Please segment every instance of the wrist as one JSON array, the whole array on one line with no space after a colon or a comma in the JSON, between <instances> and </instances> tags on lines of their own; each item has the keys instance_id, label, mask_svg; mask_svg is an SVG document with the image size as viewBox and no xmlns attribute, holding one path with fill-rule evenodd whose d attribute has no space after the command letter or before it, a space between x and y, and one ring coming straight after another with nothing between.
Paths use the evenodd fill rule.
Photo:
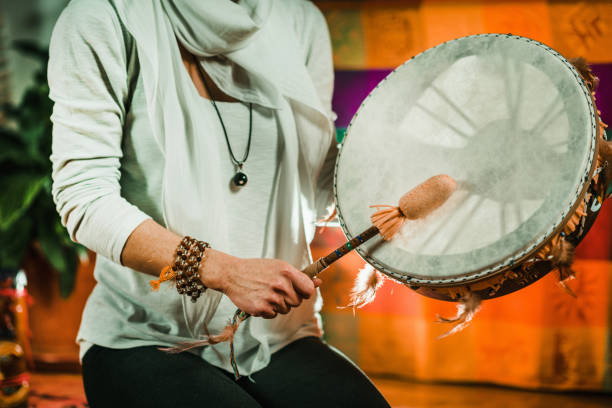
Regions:
<instances>
[{"instance_id":1,"label":"wrist","mask_svg":"<svg viewBox=\"0 0 612 408\"><path fill-rule=\"evenodd\" d=\"M205 252L207 252L205 261L200 264L199 271L200 281L208 288L224 292L226 291L227 273L232 270L233 266L237 259L237 258L223 252L210 248Z\"/></svg>"}]
</instances>

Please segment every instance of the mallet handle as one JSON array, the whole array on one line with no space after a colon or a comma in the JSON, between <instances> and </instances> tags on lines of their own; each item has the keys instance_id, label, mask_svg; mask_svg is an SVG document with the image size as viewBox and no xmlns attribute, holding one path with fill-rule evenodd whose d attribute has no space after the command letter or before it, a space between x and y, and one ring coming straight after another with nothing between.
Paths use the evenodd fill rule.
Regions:
<instances>
[{"instance_id":1,"label":"mallet handle","mask_svg":"<svg viewBox=\"0 0 612 408\"><path fill-rule=\"evenodd\" d=\"M359 246L378 234L380 230L375 226L371 226L371 227L336 249L326 256L317 260L302 270L302 272L312 278L325 269L332 263L336 261Z\"/></svg>"},{"instance_id":2,"label":"mallet handle","mask_svg":"<svg viewBox=\"0 0 612 408\"><path fill-rule=\"evenodd\" d=\"M371 226L371 227L344 244L326 256L317 260L303 269L302 272L312 278L325 269L332 263L336 261L340 258L378 234L380 230L375 226ZM235 317L241 320L247 319L250 315L238 309L235 314Z\"/></svg>"}]
</instances>

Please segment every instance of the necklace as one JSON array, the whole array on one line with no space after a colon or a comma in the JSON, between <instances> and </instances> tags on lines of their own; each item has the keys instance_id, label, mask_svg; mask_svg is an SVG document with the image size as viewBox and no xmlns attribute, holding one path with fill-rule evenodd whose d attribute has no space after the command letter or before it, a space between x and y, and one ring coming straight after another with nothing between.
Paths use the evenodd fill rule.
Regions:
<instances>
[{"instance_id":1,"label":"necklace","mask_svg":"<svg viewBox=\"0 0 612 408\"><path fill-rule=\"evenodd\" d=\"M223 131L232 163L236 166L236 173L232 179L234 186L238 187L242 187L246 185L248 181L248 177L243 171L243 167L248 157L250 150L252 135L252 103L249 103L249 130L246 150L241 160L236 159L231 146L224 122L203 73L200 65L194 55L193 58L198 70L199 75L210 98L210 100L217 114Z\"/></svg>"}]
</instances>

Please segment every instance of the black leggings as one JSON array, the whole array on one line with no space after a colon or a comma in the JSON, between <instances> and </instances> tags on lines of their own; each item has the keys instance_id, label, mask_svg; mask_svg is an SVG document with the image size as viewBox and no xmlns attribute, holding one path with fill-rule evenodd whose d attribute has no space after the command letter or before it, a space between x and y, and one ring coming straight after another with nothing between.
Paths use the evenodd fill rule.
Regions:
<instances>
[{"instance_id":1,"label":"black leggings","mask_svg":"<svg viewBox=\"0 0 612 408\"><path fill-rule=\"evenodd\" d=\"M308 337L297 340L272 355L269 366L249 377L243 377L236 383L232 375L209 364L199 357L189 353L171 354L160 351L155 347L140 347L128 349L113 349L97 346L90 347L83 359L83 381L89 404L93 408L144 407L148 408L237 407L245 408L266 407L366 407L371 408L390 407L384 398L364 374L348 359L315 337Z\"/></svg>"}]
</instances>

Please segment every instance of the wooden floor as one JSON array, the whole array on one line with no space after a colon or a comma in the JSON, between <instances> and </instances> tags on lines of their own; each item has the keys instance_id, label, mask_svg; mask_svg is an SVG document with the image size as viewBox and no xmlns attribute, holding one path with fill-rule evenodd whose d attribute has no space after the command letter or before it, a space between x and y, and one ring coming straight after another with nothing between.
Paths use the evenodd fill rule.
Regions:
<instances>
[{"instance_id":1,"label":"wooden floor","mask_svg":"<svg viewBox=\"0 0 612 408\"><path fill-rule=\"evenodd\" d=\"M379 379L373 378L374 382L389 402L395 408L605 408L612 408L612 394L608 395L580 393L550 393L526 391L492 386L456 385L426 384L395 380Z\"/></svg>"},{"instance_id":2,"label":"wooden floor","mask_svg":"<svg viewBox=\"0 0 612 408\"><path fill-rule=\"evenodd\" d=\"M429 384L415 383L404 381L373 378L374 382L394 408L581 408L612 408L612 395L591 394L583 393L575 394L531 392L492 386L472 386ZM30 408L76 408L86 407L81 380L78 375L66 374L34 374L31 379L32 387L32 394L30 401Z\"/></svg>"}]
</instances>

